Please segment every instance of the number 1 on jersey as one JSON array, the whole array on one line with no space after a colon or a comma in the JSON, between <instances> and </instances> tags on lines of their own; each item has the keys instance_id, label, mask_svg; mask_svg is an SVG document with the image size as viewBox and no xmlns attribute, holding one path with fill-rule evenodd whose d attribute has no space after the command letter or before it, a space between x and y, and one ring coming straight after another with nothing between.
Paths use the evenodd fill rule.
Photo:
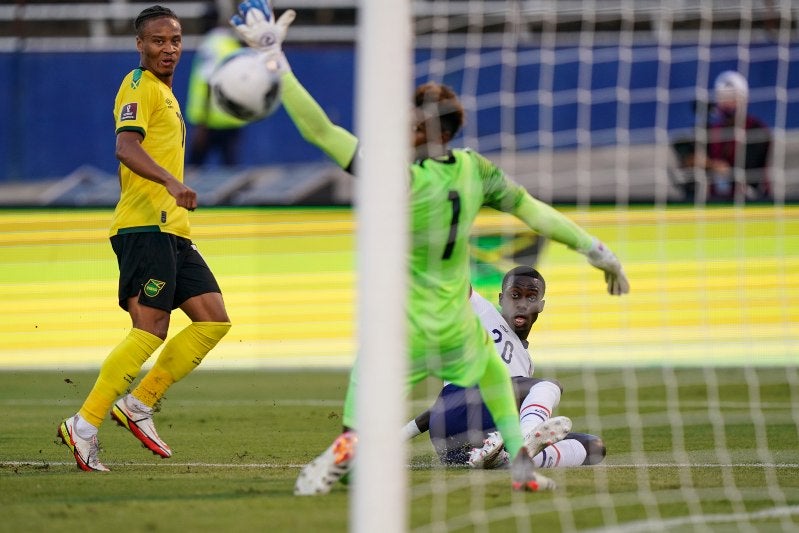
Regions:
<instances>
[{"instance_id":1,"label":"number 1 on jersey","mask_svg":"<svg viewBox=\"0 0 799 533\"><path fill-rule=\"evenodd\" d=\"M441 259L449 259L453 252L457 237L457 232L460 214L460 210L461 206L459 193L455 190L449 190L448 199L452 205L452 215L448 240Z\"/></svg>"}]
</instances>

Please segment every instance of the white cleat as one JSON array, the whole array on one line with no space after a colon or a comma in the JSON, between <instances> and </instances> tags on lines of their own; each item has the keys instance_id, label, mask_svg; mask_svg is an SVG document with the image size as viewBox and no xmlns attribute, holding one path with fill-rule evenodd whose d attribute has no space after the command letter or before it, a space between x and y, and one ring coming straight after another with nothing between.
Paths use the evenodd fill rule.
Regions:
<instances>
[{"instance_id":1,"label":"white cleat","mask_svg":"<svg viewBox=\"0 0 799 533\"><path fill-rule=\"evenodd\" d=\"M159 437L154 425L152 417L153 410L148 408L134 407L135 403L133 396L129 394L116 402L112 407L111 414L112 418L121 426L127 429L142 443L144 447L163 458L169 458L172 454L171 448Z\"/></svg>"},{"instance_id":2,"label":"white cleat","mask_svg":"<svg viewBox=\"0 0 799 533\"><path fill-rule=\"evenodd\" d=\"M99 444L96 434L90 439L84 439L78 436L74 426L77 420L77 415L63 421L58 428L57 434L61 439L72 451L77 464L77 467L85 471L110 471L99 461Z\"/></svg>"},{"instance_id":3,"label":"white cleat","mask_svg":"<svg viewBox=\"0 0 799 533\"><path fill-rule=\"evenodd\" d=\"M525 445L530 453L530 457L534 457L545 448L564 439L570 431L572 426L572 421L567 417L560 416L551 418L535 427L532 431L525 436Z\"/></svg>"},{"instance_id":4,"label":"white cleat","mask_svg":"<svg viewBox=\"0 0 799 533\"><path fill-rule=\"evenodd\" d=\"M510 456L504 448L504 442L500 432L489 432L481 448L472 448L467 463L471 468L480 469L493 469L502 468L510 462Z\"/></svg>"},{"instance_id":5,"label":"white cleat","mask_svg":"<svg viewBox=\"0 0 799 533\"><path fill-rule=\"evenodd\" d=\"M319 456L302 468L295 484L294 494L302 496L325 494L329 493L333 485L348 473L354 460L357 436L354 432L348 431L338 436L328 449Z\"/></svg>"}]
</instances>

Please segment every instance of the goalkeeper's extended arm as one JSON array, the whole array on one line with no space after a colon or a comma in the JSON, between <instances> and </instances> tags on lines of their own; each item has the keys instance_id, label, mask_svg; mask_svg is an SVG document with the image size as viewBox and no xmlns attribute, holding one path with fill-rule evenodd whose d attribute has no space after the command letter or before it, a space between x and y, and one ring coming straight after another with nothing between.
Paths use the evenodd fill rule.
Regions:
<instances>
[{"instance_id":1,"label":"goalkeeper's extended arm","mask_svg":"<svg viewBox=\"0 0 799 533\"><path fill-rule=\"evenodd\" d=\"M332 123L319 105L294 76L282 50L282 45L289 27L296 15L293 10L286 10L276 21L269 0L246 0L238 6L238 12L229 20L234 29L249 46L263 52L270 67L282 73L282 104L297 127L304 139L322 150L342 168L350 170L356 151L358 142L356 137L346 130Z\"/></svg>"},{"instance_id":2,"label":"goalkeeper's extended arm","mask_svg":"<svg viewBox=\"0 0 799 533\"><path fill-rule=\"evenodd\" d=\"M349 169L357 151L358 139L350 132L332 122L320 106L300 83L289 69L282 76L282 104L304 139L318 147L340 166L345 169Z\"/></svg>"},{"instance_id":3,"label":"goalkeeper's extended arm","mask_svg":"<svg viewBox=\"0 0 799 533\"><path fill-rule=\"evenodd\" d=\"M536 199L527 193L523 193L519 197L511 212L535 231L551 239L564 244L586 256L590 264L604 272L608 291L612 295L621 295L629 292L629 283L618 259L610 249L571 220L550 206Z\"/></svg>"}]
</instances>

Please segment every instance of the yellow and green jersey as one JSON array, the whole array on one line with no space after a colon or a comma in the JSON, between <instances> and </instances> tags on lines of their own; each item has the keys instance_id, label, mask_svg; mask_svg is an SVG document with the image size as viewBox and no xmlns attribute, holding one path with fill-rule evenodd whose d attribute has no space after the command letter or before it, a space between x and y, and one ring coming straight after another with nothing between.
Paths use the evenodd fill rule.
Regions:
<instances>
[{"instance_id":1,"label":"yellow and green jersey","mask_svg":"<svg viewBox=\"0 0 799 533\"><path fill-rule=\"evenodd\" d=\"M135 131L143 136L142 146L152 159L179 180L183 180L185 149L185 126L178 102L170 88L150 72L138 67L125 77L116 96L114 111L117 134L124 131ZM177 206L176 202L164 186L135 174L124 165L120 164L119 173L121 192L113 217L110 235L129 232L162 231L186 238L190 238L190 228L187 210Z\"/></svg>"}]
</instances>

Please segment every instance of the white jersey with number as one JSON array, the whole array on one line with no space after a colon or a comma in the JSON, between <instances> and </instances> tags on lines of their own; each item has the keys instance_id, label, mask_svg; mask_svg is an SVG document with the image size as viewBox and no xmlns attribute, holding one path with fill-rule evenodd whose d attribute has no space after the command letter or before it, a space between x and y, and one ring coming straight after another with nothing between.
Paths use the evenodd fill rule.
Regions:
<instances>
[{"instance_id":1,"label":"white jersey with number","mask_svg":"<svg viewBox=\"0 0 799 533\"><path fill-rule=\"evenodd\" d=\"M507 366L511 377L532 377L534 369L532 358L520 339L507 323L493 304L473 290L470 297L470 304L494 342L498 355Z\"/></svg>"}]
</instances>

